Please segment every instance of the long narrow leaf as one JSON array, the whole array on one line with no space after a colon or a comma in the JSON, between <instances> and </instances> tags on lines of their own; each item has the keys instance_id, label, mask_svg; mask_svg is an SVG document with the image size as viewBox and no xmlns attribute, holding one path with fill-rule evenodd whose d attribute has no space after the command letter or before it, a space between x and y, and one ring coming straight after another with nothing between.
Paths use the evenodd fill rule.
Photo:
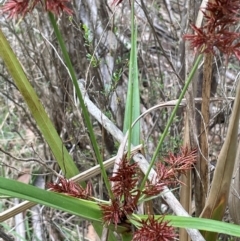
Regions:
<instances>
[{"instance_id":1,"label":"long narrow leaf","mask_svg":"<svg viewBox=\"0 0 240 241\"><path fill-rule=\"evenodd\" d=\"M89 135L94 151L96 158L98 162L101 167L102 173L103 178L110 197L112 197L112 191L111 193L110 183L107 176L106 170L104 169L102 156L99 149L94 132L87 109L85 105L84 100L79 87L74 69L72 65L71 61L61 34L57 25L56 20L52 13L50 11L49 13L49 17L55 33L62 51L64 58L65 61L69 71L74 86L76 91L77 96L79 100L83 115L88 131Z\"/></svg>"},{"instance_id":2,"label":"long narrow leaf","mask_svg":"<svg viewBox=\"0 0 240 241\"><path fill-rule=\"evenodd\" d=\"M82 217L89 220L101 222L102 214L99 207L95 202L84 200L79 199L49 191L37 188L33 186L29 185L13 180L0 177L0 193L6 195L19 198L28 200L37 203L48 206L53 208L62 210ZM0 216L0 222L2 221Z\"/></svg>"},{"instance_id":3,"label":"long narrow leaf","mask_svg":"<svg viewBox=\"0 0 240 241\"><path fill-rule=\"evenodd\" d=\"M136 23L134 19L134 1L131 1L131 6L132 4L131 11L131 50L130 55L129 74L129 78L127 96L125 112L124 121L124 134L129 128L129 143L128 147L130 150L130 142L134 145L138 145L140 141L140 123L138 122L132 129L132 131L130 128L132 123L140 114L140 104L139 83L138 74L137 51L137 27Z\"/></svg>"},{"instance_id":4,"label":"long narrow leaf","mask_svg":"<svg viewBox=\"0 0 240 241\"><path fill-rule=\"evenodd\" d=\"M103 227L102 222L102 212L98 204L95 202L76 198L37 188L36 187L19 182L18 181L0 177L0 193L6 195L23 199L50 207L70 213L76 215L93 222L94 227L100 236ZM113 234L113 230L115 230L114 225L110 225L109 241L117 240ZM125 227L120 227L116 230L121 233L125 232L128 229ZM0 214L0 224L4 220Z\"/></svg>"},{"instance_id":5,"label":"long narrow leaf","mask_svg":"<svg viewBox=\"0 0 240 241\"><path fill-rule=\"evenodd\" d=\"M233 236L240 237L240 226L233 224L223 222L209 219L190 217L177 216L170 215L166 215L163 220L170 221L169 225L180 228L185 228L203 230L225 234ZM149 217L146 215L139 215L139 217L143 219L147 219ZM155 219L161 216L155 215Z\"/></svg>"},{"instance_id":6,"label":"long narrow leaf","mask_svg":"<svg viewBox=\"0 0 240 241\"><path fill-rule=\"evenodd\" d=\"M225 211L228 199L234 166L236 158L238 137L239 122L240 114L240 82L238 85L234 104L231 117L229 123L228 129L224 143L219 155L211 187L207 201L203 211L200 217L213 219L218 220L222 219ZM217 234L207 232L205 235L206 240L210 241L214 239L217 235Z\"/></svg>"},{"instance_id":7,"label":"long narrow leaf","mask_svg":"<svg viewBox=\"0 0 240 241\"><path fill-rule=\"evenodd\" d=\"M17 181L0 177L0 193L2 194L29 200L34 202L65 211L70 213L84 218L90 220L95 221L99 223L102 222L102 214L100 208L96 202L88 201L75 198L40 189ZM163 219L170 221L170 224L175 227L196 229L222 233L238 237L240 237L240 228L238 225L207 219L200 218L182 217L178 216L166 215ZM126 228L119 226L117 231L123 232ZM145 219L149 217L146 215L139 215L139 217ZM0 222L2 221L0 215ZM158 218L157 214L155 218Z\"/></svg>"},{"instance_id":8,"label":"long narrow leaf","mask_svg":"<svg viewBox=\"0 0 240 241\"><path fill-rule=\"evenodd\" d=\"M100 209L99 205L95 202L76 198L37 188L33 186L29 185L13 180L0 177L0 193L6 195L19 198L24 199L40 204L60 210L79 216L83 218L91 221L95 224L94 227L97 227L98 234L100 233L103 227L102 222L102 212ZM123 232L127 229L123 227L119 227L118 230L119 232ZM110 229L110 239L111 240L116 240ZM114 230L114 225L110 225L111 230ZM0 214L0 223L3 221Z\"/></svg>"},{"instance_id":9,"label":"long narrow leaf","mask_svg":"<svg viewBox=\"0 0 240 241\"><path fill-rule=\"evenodd\" d=\"M166 220L171 220L170 224L176 227L183 228L187 228L203 230L231 235L233 236L240 237L240 227L237 225L223 222L214 220L199 218L178 217L176 216L166 216Z\"/></svg>"},{"instance_id":10,"label":"long narrow leaf","mask_svg":"<svg viewBox=\"0 0 240 241\"><path fill-rule=\"evenodd\" d=\"M144 187L146 182L151 169L153 169L152 168L159 153L161 147L165 138L172 123L182 100L184 97L194 75L197 69L202 58L202 55L199 55L195 62L193 67L190 73L189 72L189 76L187 79L180 95L178 99L178 101L173 110L170 117L162 134L160 138L159 142L152 158L147 172L145 175L141 185L141 191Z\"/></svg>"},{"instance_id":11,"label":"long narrow leaf","mask_svg":"<svg viewBox=\"0 0 240 241\"><path fill-rule=\"evenodd\" d=\"M69 178L73 176L78 174L78 170L71 157L67 151L55 129L51 121L45 111L33 88L32 87L25 74L20 63L11 48L0 28L0 56L3 60L5 64L15 83L23 97L40 130L52 151L53 154L61 168L65 174L65 176Z\"/></svg>"},{"instance_id":12,"label":"long narrow leaf","mask_svg":"<svg viewBox=\"0 0 240 241\"><path fill-rule=\"evenodd\" d=\"M240 237L240 227L237 225L223 222L219 221L201 218L193 218L174 216L166 216L165 218L166 220L170 220L170 224L176 227L184 228L188 228L208 231L221 233L230 235L238 237Z\"/></svg>"}]
</instances>

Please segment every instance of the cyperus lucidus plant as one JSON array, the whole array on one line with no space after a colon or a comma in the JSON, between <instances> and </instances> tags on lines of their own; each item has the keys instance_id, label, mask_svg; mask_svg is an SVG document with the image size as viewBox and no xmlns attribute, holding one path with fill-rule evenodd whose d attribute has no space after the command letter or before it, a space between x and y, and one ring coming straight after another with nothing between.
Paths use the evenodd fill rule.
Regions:
<instances>
[{"instance_id":1,"label":"cyperus lucidus plant","mask_svg":"<svg viewBox=\"0 0 240 241\"><path fill-rule=\"evenodd\" d=\"M164 221L163 217L159 218L155 218L154 215L149 215L146 220L138 220L136 213L138 204L143 201L145 197L149 197L157 195L162 191L163 191L164 185L175 185L181 182L177 179L181 174L185 174L187 170L191 169L196 159L196 150L191 151L186 148L182 148L181 152L177 157L170 153L168 157L163 160L156 163L157 180L156 184L147 184L144 190L140 191L138 187L138 184L140 176L140 171L136 162L131 164L126 155L123 158L119 164L119 167L117 171L113 176L109 178L112 184L112 192L114 196L108 203L97 200L98 203L101 208L103 216L103 221L105 225L115 224L116 231L118 225L130 226L130 222L137 226L137 230L133 235L133 240L166 241L174 240L176 236L173 227L170 226L169 222ZM71 181L64 179L60 179L59 183L49 185L52 191L63 193L78 198L94 200L94 197L90 197L90 185L85 189L76 184Z\"/></svg>"},{"instance_id":2,"label":"cyperus lucidus plant","mask_svg":"<svg viewBox=\"0 0 240 241\"><path fill-rule=\"evenodd\" d=\"M134 187L132 190L128 187L126 190L123 185L119 190L118 191L119 185L116 185L116 189L112 191L114 192L122 198L115 200L112 196L111 199L110 205L107 205L111 211L112 207L120 207L120 211L115 209L112 209L116 212L111 212L110 215L106 220L106 225L108 222L116 224L126 222L127 219L131 220L130 218L134 213L136 209L136 205L139 200L140 194L151 195L147 191L147 186L145 192L146 193L142 193ZM58 191L65 193L67 187L73 190L69 191L71 196L85 197L87 192L89 193L87 189L85 189L72 185L72 183L61 178L60 188L53 184ZM169 238L175 236L169 233L169 229L164 232L163 227L167 226L166 223L163 225L154 225L156 234L149 240L157 240L155 239L163 240L164 236L165 240L170 240ZM28 10L27 7L24 7L25 11L26 12L22 11L22 8L17 8L18 5L13 5L5 11L10 11L10 16L12 17L19 14L23 16L32 9ZM151 223L156 222L162 222L162 220L155 219L151 215L148 219ZM159 178L159 182L157 187L159 193L162 189L158 188L161 187L161 178ZM172 174L172 170L165 170L164 174L168 173ZM143 228L148 228L143 226L149 224L146 220L145 225L143 221L142 224ZM119 174L120 179L114 181L121 183L121 173ZM62 7L56 7L52 9L56 9L63 10ZM136 172L131 175L135 177ZM159 233L163 233L160 238ZM128 170L128 165L124 165L125 166ZM165 237L165 233L168 233L168 235ZM54 13L58 13L57 11L53 11ZM124 171L127 173L125 167ZM131 174L131 168L129 168L130 172ZM160 173L158 176L161 177ZM133 183L136 181L134 179ZM161 170L163 171L163 167ZM157 230L156 226L158 226ZM104 207L103 210L104 213Z\"/></svg>"}]
</instances>

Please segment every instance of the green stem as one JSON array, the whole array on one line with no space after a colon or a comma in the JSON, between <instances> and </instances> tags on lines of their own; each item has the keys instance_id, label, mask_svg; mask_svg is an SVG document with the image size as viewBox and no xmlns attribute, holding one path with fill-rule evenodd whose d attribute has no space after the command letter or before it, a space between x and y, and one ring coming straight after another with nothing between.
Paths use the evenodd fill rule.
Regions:
<instances>
[{"instance_id":1,"label":"green stem","mask_svg":"<svg viewBox=\"0 0 240 241\"><path fill-rule=\"evenodd\" d=\"M179 97L177 104L175 106L169 119L162 135L161 136L157 147L152 158L148 169L141 184L140 190L143 190L144 187L151 169L153 169L152 168L159 153L159 151L168 132L169 128L173 121L177 111L181 102L184 97L187 90L195 73L202 58L202 54L200 54L197 59L192 69Z\"/></svg>"},{"instance_id":2,"label":"green stem","mask_svg":"<svg viewBox=\"0 0 240 241\"><path fill-rule=\"evenodd\" d=\"M135 46L136 38L135 40L136 32L138 30L135 30L136 26L135 27L134 14L134 0L132 0L131 3L131 47L131 59L130 66L130 71L131 77L130 75L131 87L130 106L129 119L130 119L129 124L129 128L128 147L128 151L127 158L130 159L131 150L132 136L132 130L131 126L133 119L133 85L134 71L136 70L132 69L135 67L133 61L134 63L136 55L135 50Z\"/></svg>"},{"instance_id":3,"label":"green stem","mask_svg":"<svg viewBox=\"0 0 240 241\"><path fill-rule=\"evenodd\" d=\"M64 59L68 68L70 74L79 100L83 115L89 134L96 158L98 161L101 169L102 175L104 180L110 197L113 198L113 195L111 190L110 183L108 179L106 171L104 167L102 158L94 133L90 119L87 109L85 105L84 100L81 93L73 67L63 39L56 22L55 18L53 14L49 12L49 17L60 46L63 54Z\"/></svg>"}]
</instances>

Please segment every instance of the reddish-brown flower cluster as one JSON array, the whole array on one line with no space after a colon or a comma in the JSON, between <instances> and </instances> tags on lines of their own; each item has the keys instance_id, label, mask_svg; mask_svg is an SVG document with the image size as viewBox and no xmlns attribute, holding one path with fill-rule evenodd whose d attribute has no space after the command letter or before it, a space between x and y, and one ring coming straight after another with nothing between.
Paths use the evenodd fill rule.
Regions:
<instances>
[{"instance_id":1,"label":"reddish-brown flower cluster","mask_svg":"<svg viewBox=\"0 0 240 241\"><path fill-rule=\"evenodd\" d=\"M69 195L75 197L83 199L91 199L92 193L92 186L90 182L88 182L86 187L85 189L83 188L78 184L73 182L73 181L62 178L60 178L58 183L52 184L54 183L49 183L47 188L51 188L51 192L52 191Z\"/></svg>"},{"instance_id":2,"label":"reddish-brown flower cluster","mask_svg":"<svg viewBox=\"0 0 240 241\"><path fill-rule=\"evenodd\" d=\"M105 204L101 204L100 206L102 210L104 223L108 225L112 223L117 227L118 224L124 223L133 212L137 210L137 204L141 194L152 196L158 194L163 190L165 185L167 185L179 182L180 181L176 181L181 174L185 174L192 166L196 158L196 150L190 152L187 148L183 148L180 155L176 156L170 154L169 157L164 160L165 164L161 162L156 164L157 179L157 183L153 184L148 183L148 184L143 192L137 189L138 176L139 170L137 164L130 164L126 157L123 158L119 165L119 169L118 170L110 180L114 184L112 189L114 198L109 205ZM173 227L169 226L167 221L166 223L163 218L155 219L154 216L149 216L149 218L140 222L141 228L136 231L133 238L133 241L172 241L176 236Z\"/></svg>"},{"instance_id":3,"label":"reddish-brown flower cluster","mask_svg":"<svg viewBox=\"0 0 240 241\"><path fill-rule=\"evenodd\" d=\"M100 205L102 209L104 222L108 225L111 223L115 223L115 226L125 220L127 216L133 213L137 208L137 203L140 196L140 192L136 189L136 185L138 180L138 166L136 163L130 164L125 156L120 163L118 170L110 180L113 184L112 193L113 191L114 198L111 202L111 205L102 204Z\"/></svg>"},{"instance_id":4,"label":"reddish-brown flower cluster","mask_svg":"<svg viewBox=\"0 0 240 241\"><path fill-rule=\"evenodd\" d=\"M145 189L143 192L143 194L147 195L148 196L153 196L157 195L163 191L165 186L165 183L163 183L159 181L156 182L158 183L152 184L154 183L149 183L149 182L146 184Z\"/></svg>"},{"instance_id":5,"label":"reddish-brown flower cluster","mask_svg":"<svg viewBox=\"0 0 240 241\"><path fill-rule=\"evenodd\" d=\"M214 1L208 1L206 8L204 12L205 24L200 28L194 25L190 25L196 33L194 35L188 34L184 35L184 39L189 40L191 44L191 46L201 52L214 53L214 48L216 48L220 51L228 56L234 54L240 60L240 41L239 43L240 33L232 32L233 25L239 22L240 6L240 0L216 0Z\"/></svg>"},{"instance_id":6,"label":"reddish-brown flower cluster","mask_svg":"<svg viewBox=\"0 0 240 241\"><path fill-rule=\"evenodd\" d=\"M102 210L104 223L108 225L114 224L116 228L118 224L127 224L126 221L130 215L137 210L137 206L140 196L144 194L150 196L158 194L162 191L165 185L174 184L178 182L179 175L184 174L190 169L195 161L196 155L196 150L190 152L187 148L183 148L180 155L176 156L169 154L169 158L165 158L164 163L160 162L156 164L157 180L155 184L148 184L143 192L138 189L137 184L139 180L140 172L137 163L130 163L130 162L125 155L120 163L117 172L109 179L112 183L112 190L114 198L110 199L110 204L101 203L99 204ZM171 241L175 236L174 229L165 222L163 218L157 219L153 216L149 216L149 218L140 222L141 228L136 231L133 238L134 241ZM86 189L71 181L61 178L57 184L49 184L48 186L54 191L85 199L91 199L92 191L92 187L88 182Z\"/></svg>"},{"instance_id":7,"label":"reddish-brown flower cluster","mask_svg":"<svg viewBox=\"0 0 240 241\"><path fill-rule=\"evenodd\" d=\"M186 171L191 169L193 164L196 162L197 153L197 149L192 150L192 151L187 148L182 148L180 154L176 156L170 153L168 156L164 161L167 163L168 167L168 174L166 175L165 173L164 178L169 179L169 177L173 179L177 177L182 174L186 175ZM162 165L162 162L159 162L157 166L157 173L160 168L158 167Z\"/></svg>"},{"instance_id":8,"label":"reddish-brown flower cluster","mask_svg":"<svg viewBox=\"0 0 240 241\"><path fill-rule=\"evenodd\" d=\"M142 227L135 232L133 237L133 241L171 241L175 239L176 235L174 232L174 228L173 227L168 225L169 222L165 221L164 222L164 217L158 218L160 219L155 219L154 216L149 216L147 220L142 220L141 223Z\"/></svg>"},{"instance_id":9,"label":"reddish-brown flower cluster","mask_svg":"<svg viewBox=\"0 0 240 241\"><path fill-rule=\"evenodd\" d=\"M130 190L135 189L138 179L137 171L139 170L138 167L137 163L134 163L130 164L126 157L119 163L119 167L117 171L113 176L108 179L112 182L113 182L113 192L116 197L121 197L123 196L127 198L130 194L131 197Z\"/></svg>"},{"instance_id":10,"label":"reddish-brown flower cluster","mask_svg":"<svg viewBox=\"0 0 240 241\"><path fill-rule=\"evenodd\" d=\"M182 148L181 152L178 156L174 156L174 155L170 153L168 157L163 160L165 161L156 163L156 167L157 177L156 184L147 184L145 189L143 193L149 196L151 196L159 194L163 189L166 184L166 186L173 185L179 183L180 183L179 176L183 174L184 175L185 175L187 170L191 169L193 165L196 161L197 152L196 149L192 151L188 150L188 148Z\"/></svg>"},{"instance_id":11,"label":"reddish-brown flower cluster","mask_svg":"<svg viewBox=\"0 0 240 241\"><path fill-rule=\"evenodd\" d=\"M20 16L24 18L26 14L32 12L34 8L37 4L44 6L44 10L51 12L56 15L58 15L62 12L66 12L67 14L72 15L73 11L68 7L66 6L68 5L70 0L7 0L5 4L0 8L1 12L6 13L8 13L8 17L11 18Z\"/></svg>"},{"instance_id":12,"label":"reddish-brown flower cluster","mask_svg":"<svg viewBox=\"0 0 240 241\"><path fill-rule=\"evenodd\" d=\"M132 199L130 203L126 202L122 202L117 198L112 200L110 205L102 204L100 204L103 214L103 220L106 225L113 223L115 226L116 229L117 225L122 223L125 221L126 221L128 215L132 214L137 208L136 204L137 200Z\"/></svg>"}]
</instances>

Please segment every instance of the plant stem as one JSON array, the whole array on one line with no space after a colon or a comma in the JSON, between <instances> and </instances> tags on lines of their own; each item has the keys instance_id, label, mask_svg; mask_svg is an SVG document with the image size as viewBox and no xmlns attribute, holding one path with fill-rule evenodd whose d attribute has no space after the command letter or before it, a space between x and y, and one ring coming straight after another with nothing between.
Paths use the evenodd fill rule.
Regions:
<instances>
[{"instance_id":1,"label":"plant stem","mask_svg":"<svg viewBox=\"0 0 240 241\"><path fill-rule=\"evenodd\" d=\"M78 98L81 106L84 119L85 122L89 133L90 138L94 151L96 158L98 161L100 165L103 177L104 180L110 197L113 198L113 195L110 187L110 183L108 179L106 171L104 167L102 158L94 133L90 119L89 115L82 96L73 67L63 39L56 22L55 18L52 13L49 12L49 17L60 46L63 54L63 56L67 66L74 85L76 92Z\"/></svg>"}]
</instances>

